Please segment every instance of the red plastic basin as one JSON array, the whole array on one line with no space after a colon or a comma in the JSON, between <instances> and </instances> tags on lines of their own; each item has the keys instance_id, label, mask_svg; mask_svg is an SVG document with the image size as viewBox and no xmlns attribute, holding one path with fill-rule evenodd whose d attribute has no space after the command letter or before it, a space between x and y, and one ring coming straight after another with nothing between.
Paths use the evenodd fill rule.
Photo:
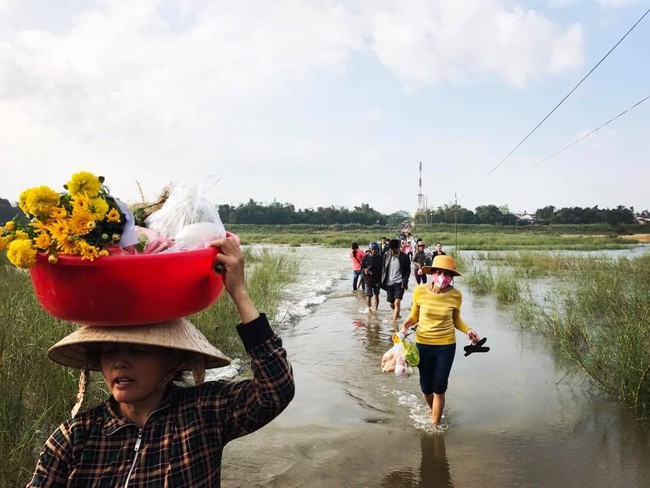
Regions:
<instances>
[{"instance_id":1,"label":"red plastic basin","mask_svg":"<svg viewBox=\"0 0 650 488\"><path fill-rule=\"evenodd\" d=\"M37 255L37 264L30 268L30 274L37 298L44 309L53 316L60 319L87 325L132 325L153 323L176 319L205 309L216 301L224 290L223 277L213 271L213 261L218 252L217 248L210 247L204 249L171 253L130 255L111 255L98 258L93 261L83 260L77 256L59 255L57 264L48 263L46 255Z\"/></svg>"}]
</instances>

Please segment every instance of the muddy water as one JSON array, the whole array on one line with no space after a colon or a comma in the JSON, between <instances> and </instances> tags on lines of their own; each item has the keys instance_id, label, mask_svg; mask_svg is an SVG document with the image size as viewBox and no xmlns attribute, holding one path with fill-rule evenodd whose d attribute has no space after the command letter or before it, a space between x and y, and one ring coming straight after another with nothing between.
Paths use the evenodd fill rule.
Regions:
<instances>
[{"instance_id":1,"label":"muddy water","mask_svg":"<svg viewBox=\"0 0 650 488\"><path fill-rule=\"evenodd\" d=\"M296 372L297 398L279 418L256 433L228 444L223 461L223 486L332 487L644 487L650 487L650 429L592 389L584 377L554 358L543 338L520 329L511 311L490 297L472 295L459 278L456 285L464 292L463 317L486 338L491 352L463 357L464 336L458 335L458 349L450 380L444 421L450 426L443 434L432 432L424 402L420 398L417 371L408 379L380 371L380 356L390 347L394 324L382 291L379 314L363 314L364 300L352 292L347 250L301 248L295 251L302 259L300 282L292 286L279 316L281 334ZM411 301L410 290L404 299L406 315Z\"/></svg>"}]
</instances>

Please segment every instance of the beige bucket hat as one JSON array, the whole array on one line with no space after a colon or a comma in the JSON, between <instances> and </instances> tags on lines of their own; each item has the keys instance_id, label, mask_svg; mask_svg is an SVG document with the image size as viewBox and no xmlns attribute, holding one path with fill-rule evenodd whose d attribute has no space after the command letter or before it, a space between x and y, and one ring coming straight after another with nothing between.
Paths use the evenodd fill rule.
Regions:
<instances>
[{"instance_id":1,"label":"beige bucket hat","mask_svg":"<svg viewBox=\"0 0 650 488\"><path fill-rule=\"evenodd\" d=\"M48 350L47 355L49 359L64 366L99 371L99 365L92 360L92 351L96 345L103 343L124 343L154 346L195 353L194 357L190 357L180 366L179 370L192 370L195 362L205 360L205 368L221 367L230 364L231 360L211 344L199 330L185 318L182 318L162 323L132 326L83 326L61 340Z\"/></svg>"}]
</instances>

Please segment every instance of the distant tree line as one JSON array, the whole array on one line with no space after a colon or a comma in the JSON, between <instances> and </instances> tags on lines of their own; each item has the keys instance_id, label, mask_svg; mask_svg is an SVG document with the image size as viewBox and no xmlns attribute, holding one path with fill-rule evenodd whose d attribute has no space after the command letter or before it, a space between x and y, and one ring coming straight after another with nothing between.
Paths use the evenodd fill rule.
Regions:
<instances>
[{"instance_id":1,"label":"distant tree line","mask_svg":"<svg viewBox=\"0 0 650 488\"><path fill-rule=\"evenodd\" d=\"M537 210L532 214L518 216L513 214L506 206L498 207L494 205L485 205L477 207L474 211L469 210L457 205L445 205L433 210L421 211L415 214L415 223L448 223L507 225L549 224L633 224L637 222L634 209L621 206L611 209L601 209L597 206L589 208L574 207L557 209L553 206L548 206ZM647 217L650 213L646 210L639 214L640 217Z\"/></svg>"},{"instance_id":2,"label":"distant tree line","mask_svg":"<svg viewBox=\"0 0 650 488\"><path fill-rule=\"evenodd\" d=\"M314 224L319 225L342 224L377 225L386 226L397 226L403 221L412 218L407 211L400 211L389 214L382 214L364 203L351 209L333 206L301 209L296 210L293 204L274 202L266 206L251 199L245 204L240 204L236 206L225 204L219 205L218 210L223 223L240 224Z\"/></svg>"},{"instance_id":3,"label":"distant tree line","mask_svg":"<svg viewBox=\"0 0 650 488\"><path fill-rule=\"evenodd\" d=\"M552 206L544 207L525 217L514 215L506 206L484 205L477 207L472 211L457 205L445 205L440 207L416 213L414 223L449 223L507 225L552 224L635 224L636 220L634 209L620 206L613 209L585 208L576 207L558 209ZM275 224L279 225L302 224L328 225L335 224L347 224L397 226L412 217L405 211L400 211L389 214L383 214L375 210L365 203L352 209L334 206L302 209L296 209L292 204L275 202L264 204L251 199L246 203L235 205L223 204L218 206L219 213L224 224ZM19 208L5 199L0 198L0 225L18 215L25 218ZM646 209L637 216L650 218L650 213Z\"/></svg>"}]
</instances>

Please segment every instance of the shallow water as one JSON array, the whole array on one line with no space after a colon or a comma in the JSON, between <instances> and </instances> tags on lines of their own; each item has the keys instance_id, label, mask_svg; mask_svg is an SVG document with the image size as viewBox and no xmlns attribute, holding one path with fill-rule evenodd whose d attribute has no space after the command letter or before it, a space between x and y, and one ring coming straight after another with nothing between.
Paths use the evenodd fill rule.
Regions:
<instances>
[{"instance_id":1,"label":"shallow water","mask_svg":"<svg viewBox=\"0 0 650 488\"><path fill-rule=\"evenodd\" d=\"M302 260L299 282L291 287L276 319L295 371L297 391L295 400L279 418L258 432L229 443L223 455L223 486L320 487L537 487L650 487L650 427L635 420L633 415L605 399L581 374L555 359L543 337L520 329L511 310L497 303L492 297L473 295L458 278L457 285L464 293L463 318L488 339L491 352L464 357L462 347L466 342L464 335L457 334L458 348L451 375L444 420L449 428L441 434L432 431L427 410L419 392L417 373L406 379L379 370L381 356L392 345L391 334L396 329L382 291L379 314L362 314L365 303L360 293L354 295L347 249L300 248L281 252L295 252ZM407 315L411 301L412 279L402 315Z\"/></svg>"}]
</instances>

